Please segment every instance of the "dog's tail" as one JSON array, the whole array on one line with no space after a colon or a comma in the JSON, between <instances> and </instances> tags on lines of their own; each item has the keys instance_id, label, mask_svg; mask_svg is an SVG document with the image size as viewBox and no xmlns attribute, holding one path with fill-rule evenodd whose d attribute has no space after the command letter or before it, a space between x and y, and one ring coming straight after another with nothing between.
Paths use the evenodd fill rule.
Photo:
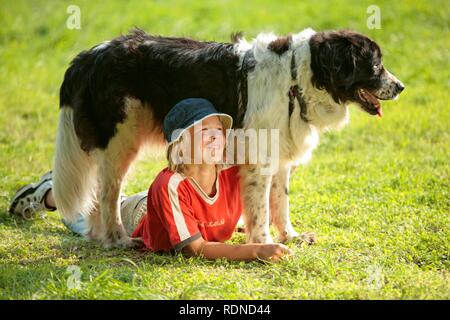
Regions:
<instances>
[{"instance_id":1,"label":"dog's tail","mask_svg":"<svg viewBox=\"0 0 450 320\"><path fill-rule=\"evenodd\" d=\"M66 221L73 222L82 215L87 216L94 209L96 197L97 176L95 164L87 153L81 149L79 141L76 134L73 119L73 110L69 107L62 107L60 110L56 142L56 152L53 169L53 191L57 209Z\"/></svg>"}]
</instances>

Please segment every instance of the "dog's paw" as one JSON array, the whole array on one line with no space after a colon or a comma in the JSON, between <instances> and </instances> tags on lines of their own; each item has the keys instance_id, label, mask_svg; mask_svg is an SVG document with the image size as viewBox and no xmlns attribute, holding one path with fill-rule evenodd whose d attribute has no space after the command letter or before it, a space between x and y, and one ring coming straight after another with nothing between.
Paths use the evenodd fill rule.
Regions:
<instances>
[{"instance_id":1,"label":"dog's paw","mask_svg":"<svg viewBox=\"0 0 450 320\"><path fill-rule=\"evenodd\" d=\"M286 243L294 241L299 238L299 234L296 231L292 230L288 232L287 231L280 235L279 240L280 243Z\"/></svg>"},{"instance_id":2,"label":"dog's paw","mask_svg":"<svg viewBox=\"0 0 450 320\"><path fill-rule=\"evenodd\" d=\"M315 233L311 232L305 232L300 235L299 240L300 240L308 245L312 245L316 243L317 241L317 237Z\"/></svg>"},{"instance_id":3,"label":"dog's paw","mask_svg":"<svg viewBox=\"0 0 450 320\"><path fill-rule=\"evenodd\" d=\"M315 233L311 232L305 232L299 235L296 231L293 232L286 235L282 238L280 240L281 243L289 243L291 242L300 244L304 243L308 245L312 245L316 243L317 242L317 238Z\"/></svg>"},{"instance_id":4,"label":"dog's paw","mask_svg":"<svg viewBox=\"0 0 450 320\"><path fill-rule=\"evenodd\" d=\"M105 249L121 248L125 248L136 249L143 247L144 244L141 238L132 238L126 237L128 238L123 238L117 241L112 241L108 240L106 241L102 241L102 244Z\"/></svg>"},{"instance_id":5,"label":"dog's paw","mask_svg":"<svg viewBox=\"0 0 450 320\"><path fill-rule=\"evenodd\" d=\"M140 248L144 246L144 242L142 238L130 238L128 236L126 241L121 240L121 242L119 242L120 247L128 248L132 248L136 249Z\"/></svg>"},{"instance_id":6,"label":"dog's paw","mask_svg":"<svg viewBox=\"0 0 450 320\"><path fill-rule=\"evenodd\" d=\"M108 249L113 248L141 248L143 245L143 240L140 238L132 238L127 235L124 231L111 231L104 234L102 241L103 247Z\"/></svg>"}]
</instances>

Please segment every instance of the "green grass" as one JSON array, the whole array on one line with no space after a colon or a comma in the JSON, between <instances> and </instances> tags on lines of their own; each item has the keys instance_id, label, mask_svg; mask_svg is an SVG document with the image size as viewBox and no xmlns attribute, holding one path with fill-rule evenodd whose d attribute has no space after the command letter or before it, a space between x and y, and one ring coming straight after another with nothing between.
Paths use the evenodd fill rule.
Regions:
<instances>
[{"instance_id":1,"label":"green grass","mask_svg":"<svg viewBox=\"0 0 450 320\"><path fill-rule=\"evenodd\" d=\"M368 30L366 26L366 7L374 1L311 1L207 1L156 1L98 2L75 0L81 9L82 30L65 29L66 7L74 1L0 1L0 182L0 299L69 299L73 298L180 299L215 298L224 299L345 299L450 299L449 166L449 9L447 1L376 1L382 12L382 30ZM126 31L136 25L151 33L227 41L231 32L243 29L249 39L261 31L274 31L280 34L299 31L310 26L317 30L349 28L368 34L382 46L385 64L408 86L398 101L383 102L385 115L381 120L351 108L351 124L341 132L325 134L309 166L298 168L292 178L291 212L296 230L315 231L320 239L317 245L310 247L290 245L295 253L294 258L276 265L203 260L122 250L106 250L70 234L61 224L57 213L49 213L46 219L32 222L10 217L6 213L11 196L20 185L34 181L44 172L51 168L58 107L58 91L64 72L72 58L80 51ZM129 194L147 189L155 175L165 165L161 159L152 157L140 161L133 172L126 189ZM69 289L67 267L77 265L81 272L81 289ZM243 242L243 235L237 235L231 241Z\"/></svg>"}]
</instances>

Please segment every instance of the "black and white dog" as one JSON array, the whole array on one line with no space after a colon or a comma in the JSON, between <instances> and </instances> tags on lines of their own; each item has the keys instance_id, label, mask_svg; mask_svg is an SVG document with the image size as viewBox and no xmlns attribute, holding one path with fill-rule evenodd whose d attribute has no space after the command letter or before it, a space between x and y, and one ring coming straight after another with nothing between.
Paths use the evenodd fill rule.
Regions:
<instances>
[{"instance_id":1,"label":"black and white dog","mask_svg":"<svg viewBox=\"0 0 450 320\"><path fill-rule=\"evenodd\" d=\"M126 235L121 221L119 199L123 183L129 168L144 143L163 145L162 120L173 105L184 98L201 97L210 100L218 110L229 114L234 118L235 128L278 128L280 135L280 161L276 175L259 175L257 165L242 166L241 173L245 209L244 218L249 242L270 243L269 224L271 220L279 232L280 242L298 237L290 222L288 193L289 175L292 164L307 161L318 142L320 131L344 126L349 119L348 103L355 103L371 115L381 115L381 107L378 99L395 99L404 88L403 84L384 68L380 48L374 41L359 33L348 31L316 32L308 28L302 32L284 37L278 37L272 34L261 34L251 42L247 42L240 34L233 36L233 43L204 42L183 38L152 36L138 30L103 43L79 54L66 72L60 92L60 111L53 176L55 200L59 211L65 219L74 220L79 214L90 215L90 237L101 241L107 246L132 246L136 243Z\"/></svg>"}]
</instances>

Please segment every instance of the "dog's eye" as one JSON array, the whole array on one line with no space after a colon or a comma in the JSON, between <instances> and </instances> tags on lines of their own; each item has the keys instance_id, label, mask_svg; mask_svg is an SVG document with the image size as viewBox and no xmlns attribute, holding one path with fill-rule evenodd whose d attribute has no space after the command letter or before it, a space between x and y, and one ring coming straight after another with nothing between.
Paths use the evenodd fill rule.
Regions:
<instances>
[{"instance_id":1,"label":"dog's eye","mask_svg":"<svg viewBox=\"0 0 450 320\"><path fill-rule=\"evenodd\" d=\"M383 69L382 65L381 64L380 62L379 64L375 64L373 67L373 75L376 76L380 75Z\"/></svg>"}]
</instances>

